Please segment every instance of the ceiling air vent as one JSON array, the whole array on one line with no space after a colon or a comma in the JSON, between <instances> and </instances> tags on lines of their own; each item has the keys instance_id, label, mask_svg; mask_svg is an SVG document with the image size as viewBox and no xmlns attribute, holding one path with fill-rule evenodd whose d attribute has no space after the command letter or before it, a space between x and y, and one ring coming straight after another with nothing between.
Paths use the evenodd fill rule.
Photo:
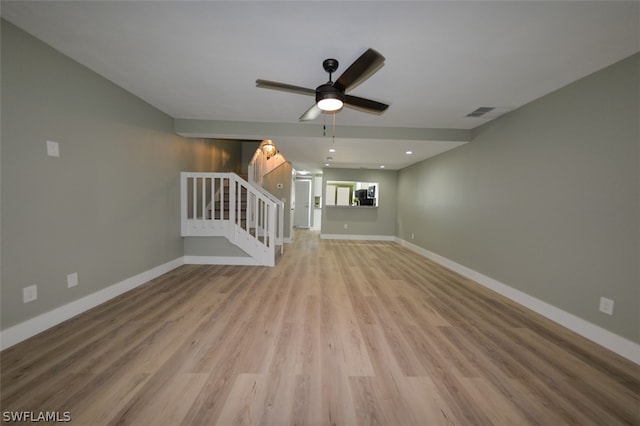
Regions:
<instances>
[{"instance_id":1,"label":"ceiling air vent","mask_svg":"<svg viewBox=\"0 0 640 426\"><path fill-rule=\"evenodd\" d=\"M476 118L480 117L486 119L492 119L497 117L511 110L511 108L507 107L480 107L465 116L468 117L476 117Z\"/></svg>"},{"instance_id":2,"label":"ceiling air vent","mask_svg":"<svg viewBox=\"0 0 640 426\"><path fill-rule=\"evenodd\" d=\"M478 108L472 112L466 115L468 117L481 117L488 113L489 112L495 109L494 107L480 107Z\"/></svg>"}]
</instances>

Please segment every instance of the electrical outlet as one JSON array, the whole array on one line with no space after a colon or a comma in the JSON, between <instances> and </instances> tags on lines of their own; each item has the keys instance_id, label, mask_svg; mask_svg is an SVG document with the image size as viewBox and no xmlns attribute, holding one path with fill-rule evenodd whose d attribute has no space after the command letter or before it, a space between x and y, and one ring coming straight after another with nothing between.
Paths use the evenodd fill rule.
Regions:
<instances>
[{"instance_id":1,"label":"electrical outlet","mask_svg":"<svg viewBox=\"0 0 640 426\"><path fill-rule=\"evenodd\" d=\"M348 224L345 223L344 225L344 229L348 229Z\"/></svg>"},{"instance_id":2,"label":"electrical outlet","mask_svg":"<svg viewBox=\"0 0 640 426\"><path fill-rule=\"evenodd\" d=\"M37 288L36 284L31 286L25 287L23 289L23 303L27 303L33 301L37 299Z\"/></svg>"},{"instance_id":3,"label":"electrical outlet","mask_svg":"<svg viewBox=\"0 0 640 426\"><path fill-rule=\"evenodd\" d=\"M69 289L78 285L78 276L77 272L74 272L74 273L67 275L67 283Z\"/></svg>"},{"instance_id":4,"label":"electrical outlet","mask_svg":"<svg viewBox=\"0 0 640 426\"><path fill-rule=\"evenodd\" d=\"M59 157L60 155L59 145L57 142L51 141L47 140L49 141L46 141L47 150L47 154L50 156L55 157Z\"/></svg>"},{"instance_id":5,"label":"electrical outlet","mask_svg":"<svg viewBox=\"0 0 640 426\"><path fill-rule=\"evenodd\" d=\"M603 297L600 298L599 310L604 313L609 315L613 315L614 307L614 301L610 299Z\"/></svg>"},{"instance_id":6,"label":"electrical outlet","mask_svg":"<svg viewBox=\"0 0 640 426\"><path fill-rule=\"evenodd\" d=\"M411 238L412 240L415 239L415 234L413 233L411 233Z\"/></svg>"}]
</instances>

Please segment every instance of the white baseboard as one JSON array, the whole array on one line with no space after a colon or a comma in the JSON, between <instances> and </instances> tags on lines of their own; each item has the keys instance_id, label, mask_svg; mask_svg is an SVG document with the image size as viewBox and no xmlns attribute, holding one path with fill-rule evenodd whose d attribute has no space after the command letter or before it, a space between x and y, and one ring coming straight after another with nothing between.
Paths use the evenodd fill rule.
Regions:
<instances>
[{"instance_id":1,"label":"white baseboard","mask_svg":"<svg viewBox=\"0 0 640 426\"><path fill-rule=\"evenodd\" d=\"M395 241L415 252L448 268L482 285L549 319L570 330L598 344L633 362L640 365L640 345L589 322L536 298L446 258L402 239L396 238Z\"/></svg>"},{"instance_id":2,"label":"white baseboard","mask_svg":"<svg viewBox=\"0 0 640 426\"><path fill-rule=\"evenodd\" d=\"M133 289L184 264L184 259L181 257L174 260L158 266L117 283L72 302L0 331L0 350L3 350L90 309Z\"/></svg>"},{"instance_id":3,"label":"white baseboard","mask_svg":"<svg viewBox=\"0 0 640 426\"><path fill-rule=\"evenodd\" d=\"M396 237L387 235L358 235L336 234L321 234L320 237L322 239L327 239L350 240L356 240L379 241L396 241Z\"/></svg>"},{"instance_id":4,"label":"white baseboard","mask_svg":"<svg viewBox=\"0 0 640 426\"><path fill-rule=\"evenodd\" d=\"M184 264L214 265L229 265L252 266L259 266L255 259L251 257L235 256L184 256Z\"/></svg>"}]
</instances>

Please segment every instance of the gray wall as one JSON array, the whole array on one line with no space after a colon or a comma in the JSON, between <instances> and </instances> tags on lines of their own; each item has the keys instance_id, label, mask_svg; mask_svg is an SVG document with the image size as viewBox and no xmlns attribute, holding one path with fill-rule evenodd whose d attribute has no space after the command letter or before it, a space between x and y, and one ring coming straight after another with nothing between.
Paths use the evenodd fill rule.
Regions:
<instances>
[{"instance_id":1,"label":"gray wall","mask_svg":"<svg viewBox=\"0 0 640 426\"><path fill-rule=\"evenodd\" d=\"M640 54L578 81L474 130L471 143L400 171L399 177L398 208L398 232L399 237L486 275L633 341L640 342L640 228L640 151ZM597 311L601 295L615 300L615 315L609 316Z\"/></svg>"},{"instance_id":2,"label":"gray wall","mask_svg":"<svg viewBox=\"0 0 640 426\"><path fill-rule=\"evenodd\" d=\"M180 236L179 200L179 171L219 171L221 167L241 171L241 146L223 141L191 140L174 135L171 118L8 23L0 20L2 26L1 67L1 181L2 187L1 240L1 328L4 329L150 269L183 256L183 242ZM22 287L38 284L38 301L22 304ZM46 155L45 140L59 142L61 157L55 158ZM79 286L67 289L66 275L78 272Z\"/></svg>"},{"instance_id":3,"label":"gray wall","mask_svg":"<svg viewBox=\"0 0 640 426\"><path fill-rule=\"evenodd\" d=\"M241 175L248 175L248 166L260 145L261 141L242 141L242 170Z\"/></svg>"},{"instance_id":4,"label":"gray wall","mask_svg":"<svg viewBox=\"0 0 640 426\"><path fill-rule=\"evenodd\" d=\"M198 161L198 165L203 168L196 171L219 172L231 172L241 175L246 167L243 163L243 142L239 140L221 139L194 139L188 139L196 144L202 143L204 146L205 153L199 153L193 152ZM206 161L202 162L200 158L204 158ZM195 145L189 148L193 149Z\"/></svg>"},{"instance_id":5,"label":"gray wall","mask_svg":"<svg viewBox=\"0 0 640 426\"><path fill-rule=\"evenodd\" d=\"M379 182L378 208L365 207L361 208L335 207L324 205L324 196L322 212L321 234L338 235L379 236L386 236L393 237L396 233L396 198L398 182L398 171L393 171L358 169L350 169L324 168L323 173L323 188L322 193L324 195L327 181L343 181ZM343 228L346 223L348 228Z\"/></svg>"}]
</instances>

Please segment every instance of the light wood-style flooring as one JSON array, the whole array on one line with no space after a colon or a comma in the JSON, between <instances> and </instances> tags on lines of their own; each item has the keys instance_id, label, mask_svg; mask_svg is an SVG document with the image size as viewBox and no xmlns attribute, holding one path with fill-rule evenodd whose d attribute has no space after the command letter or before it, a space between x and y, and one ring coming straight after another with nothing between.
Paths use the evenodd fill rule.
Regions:
<instances>
[{"instance_id":1,"label":"light wood-style flooring","mask_svg":"<svg viewBox=\"0 0 640 426\"><path fill-rule=\"evenodd\" d=\"M275 268L185 265L151 282L1 353L2 411L17 410L70 412L73 425L257 425L640 425L640 367L392 242L320 240L317 232L298 231Z\"/></svg>"}]
</instances>

